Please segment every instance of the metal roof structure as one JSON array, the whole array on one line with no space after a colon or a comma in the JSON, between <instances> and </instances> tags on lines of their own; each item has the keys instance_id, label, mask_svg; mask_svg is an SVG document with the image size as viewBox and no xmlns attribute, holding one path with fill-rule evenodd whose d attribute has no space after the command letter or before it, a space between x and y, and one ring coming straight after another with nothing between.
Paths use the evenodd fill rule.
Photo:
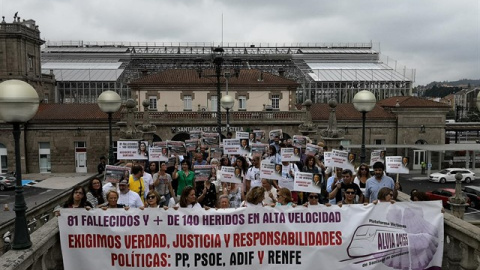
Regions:
<instances>
[{"instance_id":1,"label":"metal roof structure","mask_svg":"<svg viewBox=\"0 0 480 270\"><path fill-rule=\"evenodd\" d=\"M312 71L307 74L315 81L337 82L352 81L406 81L410 80L390 67L382 63L306 63Z\"/></svg>"},{"instance_id":2,"label":"metal roof structure","mask_svg":"<svg viewBox=\"0 0 480 270\"><path fill-rule=\"evenodd\" d=\"M71 82L88 82L92 81L99 82L115 82L122 74L124 70L122 69L53 69L53 74L54 72L55 77L58 81ZM42 72L46 73L50 70L42 69Z\"/></svg>"}]
</instances>

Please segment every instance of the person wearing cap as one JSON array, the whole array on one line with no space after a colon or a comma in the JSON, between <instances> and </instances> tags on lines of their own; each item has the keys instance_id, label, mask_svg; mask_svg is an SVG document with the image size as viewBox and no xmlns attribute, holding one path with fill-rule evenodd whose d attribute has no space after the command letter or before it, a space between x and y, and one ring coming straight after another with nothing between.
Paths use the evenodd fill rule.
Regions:
<instances>
[{"instance_id":1,"label":"person wearing cap","mask_svg":"<svg viewBox=\"0 0 480 270\"><path fill-rule=\"evenodd\" d=\"M144 204L140 197L138 193L134 192L129 189L129 183L126 179L122 179L119 183L119 191L120 189L118 201L117 203L120 204L127 206L127 207L144 209Z\"/></svg>"}]
</instances>

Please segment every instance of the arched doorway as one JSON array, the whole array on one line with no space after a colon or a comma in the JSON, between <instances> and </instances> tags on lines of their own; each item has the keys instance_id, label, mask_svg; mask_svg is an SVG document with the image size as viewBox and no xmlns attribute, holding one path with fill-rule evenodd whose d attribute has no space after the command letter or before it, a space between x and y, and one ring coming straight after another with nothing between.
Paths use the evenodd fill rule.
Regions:
<instances>
[{"instance_id":1,"label":"arched doorway","mask_svg":"<svg viewBox=\"0 0 480 270\"><path fill-rule=\"evenodd\" d=\"M153 135L153 140L151 141L155 142L159 142L163 141L158 135L154 134Z\"/></svg>"},{"instance_id":2,"label":"arched doorway","mask_svg":"<svg viewBox=\"0 0 480 270\"><path fill-rule=\"evenodd\" d=\"M172 136L172 141L182 141L189 140L190 138L190 134L182 132L177 134L173 137Z\"/></svg>"}]
</instances>

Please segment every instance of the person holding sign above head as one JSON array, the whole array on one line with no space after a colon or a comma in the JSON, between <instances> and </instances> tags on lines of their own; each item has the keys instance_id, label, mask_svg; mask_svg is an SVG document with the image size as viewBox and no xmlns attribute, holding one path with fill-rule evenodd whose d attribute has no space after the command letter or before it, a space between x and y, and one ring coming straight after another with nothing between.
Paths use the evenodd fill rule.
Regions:
<instances>
[{"instance_id":1,"label":"person holding sign above head","mask_svg":"<svg viewBox=\"0 0 480 270\"><path fill-rule=\"evenodd\" d=\"M196 192L198 204L199 202L202 207L207 207L214 208L216 205L216 201L217 197L216 192L216 188L211 182L211 177L209 177L209 179L205 181L199 181L196 185Z\"/></svg>"},{"instance_id":2,"label":"person holding sign above head","mask_svg":"<svg viewBox=\"0 0 480 270\"><path fill-rule=\"evenodd\" d=\"M398 182L396 185L392 178L384 174L385 167L382 162L375 162L373 166L374 172L374 176L368 179L366 183L365 198L364 202L368 203L373 201L377 199L378 193L381 188L386 187L392 189L393 191L394 198L396 198L399 186Z\"/></svg>"},{"instance_id":3,"label":"person holding sign above head","mask_svg":"<svg viewBox=\"0 0 480 270\"><path fill-rule=\"evenodd\" d=\"M173 175L173 180L177 179L178 183L177 192L177 199L180 199L181 193L182 195L183 190L186 186L190 186L195 187L195 176L194 172L190 170L190 163L187 159L183 159L181 163L181 171L177 171L178 164L175 164L175 169Z\"/></svg>"}]
</instances>

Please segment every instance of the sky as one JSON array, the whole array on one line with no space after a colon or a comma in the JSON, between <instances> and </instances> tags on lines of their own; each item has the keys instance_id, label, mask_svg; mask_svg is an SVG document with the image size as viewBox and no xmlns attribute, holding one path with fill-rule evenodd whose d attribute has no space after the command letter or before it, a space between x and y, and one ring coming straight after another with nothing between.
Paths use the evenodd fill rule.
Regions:
<instances>
[{"instance_id":1,"label":"sky","mask_svg":"<svg viewBox=\"0 0 480 270\"><path fill-rule=\"evenodd\" d=\"M39 27L41 38L47 41L67 41L166 42L196 42L253 43L287 44L300 43L373 43L375 49L380 50L384 61L388 56L390 66L397 65L397 69L415 70L415 85L424 85L434 81L453 81L461 79L480 79L480 0L254 0L50 0L1 0L1 14L8 23L12 22L15 11L22 19L33 19Z\"/></svg>"}]
</instances>

